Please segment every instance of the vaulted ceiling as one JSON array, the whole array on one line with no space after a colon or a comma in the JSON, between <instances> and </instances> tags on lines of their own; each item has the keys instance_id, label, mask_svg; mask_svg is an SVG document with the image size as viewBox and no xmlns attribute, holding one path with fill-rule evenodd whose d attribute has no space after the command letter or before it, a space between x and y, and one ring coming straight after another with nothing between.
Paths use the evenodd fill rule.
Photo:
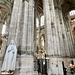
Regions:
<instances>
[{"instance_id":1,"label":"vaulted ceiling","mask_svg":"<svg viewBox=\"0 0 75 75\"><path fill-rule=\"evenodd\" d=\"M0 24L1 22L4 23L7 18L8 14L10 15L12 11L13 5L14 0L0 0Z\"/></svg>"},{"instance_id":2,"label":"vaulted ceiling","mask_svg":"<svg viewBox=\"0 0 75 75\"><path fill-rule=\"evenodd\" d=\"M75 10L75 0L64 0L62 4L62 9L64 14L65 12L65 15L69 13L71 10Z\"/></svg>"},{"instance_id":3,"label":"vaulted ceiling","mask_svg":"<svg viewBox=\"0 0 75 75\"><path fill-rule=\"evenodd\" d=\"M36 4L37 10L39 13L43 13L43 4L42 0L36 0Z\"/></svg>"},{"instance_id":4,"label":"vaulted ceiling","mask_svg":"<svg viewBox=\"0 0 75 75\"><path fill-rule=\"evenodd\" d=\"M0 22L4 23L7 18L8 14L8 9L5 5L1 4L0 5Z\"/></svg>"}]
</instances>

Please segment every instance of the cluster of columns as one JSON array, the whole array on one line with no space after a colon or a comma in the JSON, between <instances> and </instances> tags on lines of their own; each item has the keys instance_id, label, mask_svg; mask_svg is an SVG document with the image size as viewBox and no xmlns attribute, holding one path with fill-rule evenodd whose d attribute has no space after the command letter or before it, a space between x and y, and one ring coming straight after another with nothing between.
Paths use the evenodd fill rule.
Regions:
<instances>
[{"instance_id":1,"label":"cluster of columns","mask_svg":"<svg viewBox=\"0 0 75 75\"><path fill-rule=\"evenodd\" d=\"M34 71L34 65L33 61L34 63L33 53L32 55L34 48L34 0L17 0L19 1L15 0L14 1L12 13L10 25L9 29L8 44L10 44L10 41L13 40L14 40L15 43L17 47L18 52L17 50L18 54L17 52L18 55L16 67L15 74L18 75L25 75L23 74L29 75L33 75Z\"/></svg>"},{"instance_id":2,"label":"cluster of columns","mask_svg":"<svg viewBox=\"0 0 75 75\"><path fill-rule=\"evenodd\" d=\"M44 15L45 19L45 23L46 37L46 49L48 52L49 59L50 59L48 63L48 75L52 74L56 74L56 75L60 74L63 75L63 72L62 61L64 61L66 60L67 62L66 57L75 57L75 56L74 52L75 53L73 44L72 37L71 33L70 26L67 20L62 17L64 17L62 12L61 3L59 5L59 1L57 0L58 1L52 0L43 0ZM61 74L60 72L61 70ZM65 57L65 60L64 59Z\"/></svg>"},{"instance_id":3,"label":"cluster of columns","mask_svg":"<svg viewBox=\"0 0 75 75\"><path fill-rule=\"evenodd\" d=\"M68 23L66 24L65 25L63 17L61 7L60 5L59 8L56 0L54 4L54 0L43 0L44 10L45 20L46 18L45 23L46 21L46 27L45 25L46 29L46 33L47 37L45 38L47 38L46 43L47 45L48 55L53 56L62 56L60 57L64 56L68 56L72 57L73 56L74 58L75 54L74 56L74 51L72 39L70 28L69 24ZM68 32L67 30L68 28Z\"/></svg>"},{"instance_id":4,"label":"cluster of columns","mask_svg":"<svg viewBox=\"0 0 75 75\"><path fill-rule=\"evenodd\" d=\"M24 16L23 29L22 43L21 45L23 46L21 47L23 51L25 49L28 53L33 52L34 46L34 41L33 43L34 39L34 1L33 0L29 0L29 2L25 1L24 4L24 14L23 12Z\"/></svg>"},{"instance_id":5,"label":"cluster of columns","mask_svg":"<svg viewBox=\"0 0 75 75\"><path fill-rule=\"evenodd\" d=\"M28 0L22 1L24 0L19 0L17 3L17 0L14 0L14 2L12 14L10 26L9 30L10 29L9 33L9 37L8 41L9 43L12 38L15 42L18 48L19 47L20 47L20 51L27 52L31 52L29 53L33 52L34 46L34 41L33 43L34 39L34 1L32 0L26 1Z\"/></svg>"},{"instance_id":6,"label":"cluster of columns","mask_svg":"<svg viewBox=\"0 0 75 75\"><path fill-rule=\"evenodd\" d=\"M48 53L47 53L50 59L50 55L51 57L53 56L58 57L56 56L61 57L62 57L62 58L67 56L69 57L73 57L75 56L74 53L73 43L70 30L69 24L66 22L65 21L67 20L63 19L62 11L63 10L59 9L57 1L54 2L54 0L43 0L44 15L45 19L45 29L46 35L45 33L46 37L45 41L46 43L46 49ZM34 0L14 0L14 4L13 7L11 20L9 30L8 45L12 39L13 40L14 40L18 48L19 47L20 47L18 51L19 51L19 50L25 54L26 53L31 54L33 52L34 48ZM60 61L59 63L57 59L51 59L49 62L48 71L48 75L53 74L53 73L55 69L54 68L55 66L60 67L61 67L61 66L60 62L61 63ZM56 61L56 62L54 62L54 64L58 64L53 66L53 62L53 61ZM59 75L60 74L62 75L63 73L61 74L60 72Z\"/></svg>"}]
</instances>

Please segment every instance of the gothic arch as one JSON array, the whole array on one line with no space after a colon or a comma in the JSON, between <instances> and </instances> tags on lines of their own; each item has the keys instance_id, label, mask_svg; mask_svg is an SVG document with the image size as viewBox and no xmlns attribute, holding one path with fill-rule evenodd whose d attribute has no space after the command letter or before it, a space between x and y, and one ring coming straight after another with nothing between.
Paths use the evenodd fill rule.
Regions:
<instances>
[{"instance_id":1,"label":"gothic arch","mask_svg":"<svg viewBox=\"0 0 75 75\"><path fill-rule=\"evenodd\" d=\"M73 0L64 0L64 1L61 6L62 6L62 12L65 14L63 15L67 15L70 11L75 9L75 1Z\"/></svg>"},{"instance_id":2,"label":"gothic arch","mask_svg":"<svg viewBox=\"0 0 75 75\"><path fill-rule=\"evenodd\" d=\"M0 20L4 23L7 18L8 14L8 9L5 5L1 4L0 5Z\"/></svg>"},{"instance_id":3,"label":"gothic arch","mask_svg":"<svg viewBox=\"0 0 75 75\"><path fill-rule=\"evenodd\" d=\"M0 2L0 6L2 6L6 8L7 10L8 8L8 13L11 14L12 10L12 8L14 0L13 1L9 1L5 0L7 1L1 0Z\"/></svg>"}]
</instances>

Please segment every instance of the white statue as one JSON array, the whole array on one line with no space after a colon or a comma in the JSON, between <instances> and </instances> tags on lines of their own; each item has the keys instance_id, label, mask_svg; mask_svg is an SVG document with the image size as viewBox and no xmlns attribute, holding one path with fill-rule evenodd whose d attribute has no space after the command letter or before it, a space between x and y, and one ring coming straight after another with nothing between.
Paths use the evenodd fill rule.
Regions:
<instances>
[{"instance_id":1,"label":"white statue","mask_svg":"<svg viewBox=\"0 0 75 75\"><path fill-rule=\"evenodd\" d=\"M1 71L4 72L8 72L10 70L15 70L16 60L17 53L17 49L15 44L13 40L12 39L10 44L7 48L6 52L3 63Z\"/></svg>"}]
</instances>

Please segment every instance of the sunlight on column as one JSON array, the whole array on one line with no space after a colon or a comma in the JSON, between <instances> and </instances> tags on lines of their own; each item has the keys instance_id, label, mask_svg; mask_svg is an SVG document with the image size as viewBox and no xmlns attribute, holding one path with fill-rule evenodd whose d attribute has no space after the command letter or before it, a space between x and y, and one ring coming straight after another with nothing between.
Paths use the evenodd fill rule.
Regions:
<instances>
[{"instance_id":1,"label":"sunlight on column","mask_svg":"<svg viewBox=\"0 0 75 75\"><path fill-rule=\"evenodd\" d=\"M2 30L2 35L4 35L6 31L6 24L4 24Z\"/></svg>"},{"instance_id":2,"label":"sunlight on column","mask_svg":"<svg viewBox=\"0 0 75 75\"><path fill-rule=\"evenodd\" d=\"M36 20L36 27L39 27L39 21L37 17Z\"/></svg>"},{"instance_id":3,"label":"sunlight on column","mask_svg":"<svg viewBox=\"0 0 75 75\"><path fill-rule=\"evenodd\" d=\"M44 16L41 16L41 26L45 25L44 24Z\"/></svg>"}]
</instances>

